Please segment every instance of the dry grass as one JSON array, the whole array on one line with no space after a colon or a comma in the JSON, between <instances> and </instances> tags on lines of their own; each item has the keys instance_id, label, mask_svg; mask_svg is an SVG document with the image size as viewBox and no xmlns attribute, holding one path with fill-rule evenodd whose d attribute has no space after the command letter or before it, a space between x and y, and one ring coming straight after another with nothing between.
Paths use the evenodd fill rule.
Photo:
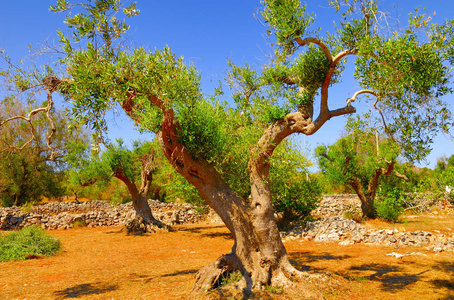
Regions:
<instances>
[{"instance_id":1,"label":"dry grass","mask_svg":"<svg viewBox=\"0 0 454 300\"><path fill-rule=\"evenodd\" d=\"M55 257L35 259L27 261L0 263L0 299L188 299L196 271L230 250L233 240L225 227L211 224L199 224L188 226L178 226L176 232L162 233L140 236L128 236L118 232L119 228L77 228L79 229L49 231L50 234L60 239L63 244L63 252ZM348 246L343 246L333 243L321 243L295 240L285 243L292 263L300 269L320 273L328 272L342 276L347 284L341 288L325 289L324 294L327 299L454 299L454 259L452 253L437 254L426 251L422 248L404 248L398 249L363 244ZM427 229L436 226L444 226L445 222L454 228L452 219L433 218L426 216L412 219L406 223L408 230L421 226L426 222ZM265 293L255 294L253 298L278 299L298 299L297 294L280 293L272 290ZM400 259L385 255L394 251L401 253L421 252L421 254L408 256ZM371 222L367 226L379 226L385 225Z\"/></svg>"}]
</instances>

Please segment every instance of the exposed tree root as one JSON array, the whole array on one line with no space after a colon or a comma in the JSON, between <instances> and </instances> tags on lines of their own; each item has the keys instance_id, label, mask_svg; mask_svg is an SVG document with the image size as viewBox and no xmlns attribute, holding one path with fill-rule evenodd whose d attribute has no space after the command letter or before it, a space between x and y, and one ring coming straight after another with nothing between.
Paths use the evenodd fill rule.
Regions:
<instances>
[{"instance_id":1,"label":"exposed tree root","mask_svg":"<svg viewBox=\"0 0 454 300\"><path fill-rule=\"evenodd\" d=\"M129 235L138 235L146 233L154 233L160 231L169 232L173 230L170 226L162 222L155 219L150 219L146 220L142 218L138 217L135 217L130 223L125 226L126 233Z\"/></svg>"},{"instance_id":2,"label":"exposed tree root","mask_svg":"<svg viewBox=\"0 0 454 300\"><path fill-rule=\"evenodd\" d=\"M210 290L210 289L219 287L223 279L227 278L235 269L236 259L233 254L228 254L222 256L212 263L204 267L198 271L195 278L195 282L193 288L193 292L204 292Z\"/></svg>"},{"instance_id":3,"label":"exposed tree root","mask_svg":"<svg viewBox=\"0 0 454 300\"><path fill-rule=\"evenodd\" d=\"M273 299L272 294L284 293L289 296L299 297L305 299L325 299L324 295L330 294L333 292L338 292L343 289L345 279L328 273L313 273L300 271L296 269L286 260L273 270L271 270L268 284L258 284L248 273L241 269L241 264L238 258L234 255L230 253L222 256L214 262L200 269L196 276L193 292L194 298L205 297L209 299L223 299L227 298L240 299ZM228 277L235 272L241 272L242 278L235 283Z\"/></svg>"}]
</instances>

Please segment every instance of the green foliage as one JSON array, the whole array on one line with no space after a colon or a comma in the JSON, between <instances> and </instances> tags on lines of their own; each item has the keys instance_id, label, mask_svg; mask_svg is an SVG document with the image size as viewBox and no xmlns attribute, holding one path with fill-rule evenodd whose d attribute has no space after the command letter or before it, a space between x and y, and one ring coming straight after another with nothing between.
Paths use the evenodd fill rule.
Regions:
<instances>
[{"instance_id":1,"label":"green foliage","mask_svg":"<svg viewBox=\"0 0 454 300\"><path fill-rule=\"evenodd\" d=\"M409 29L406 34L387 37L375 37L365 40L361 46L360 58L356 61L357 67L355 74L359 80L361 85L375 91L379 100L376 107L386 112L386 119L389 124L389 131L398 136L405 155L409 158L415 160L421 160L431 151L427 145L431 143L434 133L441 131L447 133L451 125L451 113L440 98L445 95L452 92L447 76L449 72L447 67L444 47L436 47L433 41L428 43L422 43L420 38L414 30ZM426 128L431 128L430 133Z\"/></svg>"},{"instance_id":2,"label":"green foliage","mask_svg":"<svg viewBox=\"0 0 454 300\"><path fill-rule=\"evenodd\" d=\"M284 292L284 288L282 286L270 285L266 285L265 288L265 290L272 294L282 294Z\"/></svg>"},{"instance_id":3,"label":"green foliage","mask_svg":"<svg viewBox=\"0 0 454 300\"><path fill-rule=\"evenodd\" d=\"M394 222L398 221L399 217L404 211L403 205L404 203L402 194L400 190L395 189L383 195L381 201L375 201L375 208L377 215L385 220L390 222Z\"/></svg>"},{"instance_id":4,"label":"green foliage","mask_svg":"<svg viewBox=\"0 0 454 300\"><path fill-rule=\"evenodd\" d=\"M156 132L160 130L163 110L172 109L180 128L178 138L195 158L201 157L216 165L217 169L222 170L239 149L251 148L257 140L257 134L274 122L285 119L286 114L313 102L328 73L334 72L328 84L338 83L344 67L343 63L336 62L334 69L328 69L332 63L324 51L339 52L346 50L358 56L356 76L363 88L373 88L379 100L376 107L390 114L388 128L398 135L408 156L419 159L427 154L427 143L431 142L432 133L438 130L446 131L451 116L439 98L448 92L447 85L446 53L450 49L451 23L427 30L431 32L430 39L424 39L411 27L408 32L385 37L376 30L380 24L374 24L378 8L375 1L346 1L347 10L342 12L342 21L336 32L322 37L315 35L319 30L309 30L315 19L298 0L263 1L264 8L261 15L269 27L268 34L276 39L277 47L276 57L260 71L247 64L240 67L230 62L229 82L234 89L233 98L236 106L231 108L216 101L216 96L209 100L200 93L200 76L193 66L186 66L181 58L176 58L168 47L162 50L148 51L140 48L136 49L112 47L110 41L118 39L127 29L127 25L115 18L120 15L130 16L138 13L134 4L122 11L118 1L92 1L82 6L82 13L68 15L66 21L72 31L72 35L62 35L62 46L66 51L65 65L67 74L74 80L61 89L67 97L72 99L74 107L70 115L79 122L89 124L100 134L107 129L103 114L117 102L124 107L130 105L134 110L129 113L141 129ZM299 44L300 38L313 33L320 43L324 43L326 50L318 44L309 46ZM86 46L76 50L67 48L67 43L87 39ZM77 8L63 0L52 11L66 11ZM439 36L444 34L448 42L439 44L431 37L435 33ZM330 1L336 10L340 10L342 1ZM302 51L299 56L292 55L297 49ZM414 127L415 122L428 126ZM416 110L423 105L424 112ZM95 43L96 38L103 43Z\"/></svg>"},{"instance_id":5,"label":"green foliage","mask_svg":"<svg viewBox=\"0 0 454 300\"><path fill-rule=\"evenodd\" d=\"M28 226L19 231L1 235L0 238L0 261L23 260L39 256L50 256L60 251L61 244L59 240L46 234L44 230L35 226Z\"/></svg>"},{"instance_id":6,"label":"green foliage","mask_svg":"<svg viewBox=\"0 0 454 300\"><path fill-rule=\"evenodd\" d=\"M236 272L227 273L229 274L221 280L220 285L221 286L223 286L239 282L243 277L243 276L240 271L236 271Z\"/></svg>"},{"instance_id":7,"label":"green foliage","mask_svg":"<svg viewBox=\"0 0 454 300\"><path fill-rule=\"evenodd\" d=\"M212 96L202 95L200 87L200 75L193 66L188 66L167 47L161 50L147 51L142 48L132 49L123 43L122 38L129 27L121 17L128 18L140 13L134 2L125 8L119 0L95 0L76 5L64 0L60 0L50 9L55 12L67 12L66 23L71 30L58 32L64 54L60 61L64 69L60 71L70 77L58 88L73 105L69 114L76 123L89 125L96 133L94 144L101 142L107 127L104 113L119 103L142 131L160 132L163 114L173 115L178 128L178 139L195 159L205 159L216 168L226 182L246 200L250 193L248 163L251 152L266 128L287 124L287 113L303 110L308 113L304 120L308 125L297 132L306 133L334 115L323 116L319 119L312 116L317 93L321 94L320 108L328 107L328 87L339 82L345 66L340 60L349 55L356 55L356 77L362 89L371 89L376 101L374 107L387 123L386 130L393 133L401 148L379 135L378 151L370 141L374 140L374 130L353 130L331 147L318 147L320 167L333 182L344 185L352 178L358 178L363 186L367 186L374 171L386 166L384 162L394 160L402 149L408 158L419 160L428 154L428 147L435 132L449 132L452 117L441 97L451 92L449 67L453 59L453 21L447 21L441 25L429 25L430 21L420 15L410 16L409 25L391 34L380 32L377 1L355 0L346 1L334 0L328 2L343 15L334 32L321 36L318 29L311 30L314 18L298 0L264 0L262 16L269 28L268 33L275 45L275 56L266 67L254 69L248 63L240 67L230 62L229 82L233 90L234 107L218 101L219 93ZM300 166L291 151L283 151L284 156L280 157L277 149L269 162L271 166L270 184L274 190L277 209L306 210L305 205L310 208L317 191L314 184L299 179L305 175L304 166ZM88 184L94 177L105 178L118 171L137 177L137 154L118 143L108 148L99 158L93 159L94 173L81 180ZM41 80L22 75L22 70L11 68L0 73L20 91ZM169 193L192 195L184 180L172 175L172 180L182 183ZM291 171L281 169L282 162L293 160ZM78 172L92 167L81 164L75 167ZM309 204L298 204L303 197L309 198ZM367 127L358 119L355 126L359 128ZM75 145L83 158L85 150ZM52 74L52 70L47 68L41 74ZM304 36L314 36L310 41L303 41ZM73 48L75 42L81 47Z\"/></svg>"},{"instance_id":8,"label":"green foliage","mask_svg":"<svg viewBox=\"0 0 454 300\"><path fill-rule=\"evenodd\" d=\"M270 182L274 208L275 212L284 213L284 218L289 218L283 221L289 221L296 219L302 219L308 216L312 210L316 208L321 196L321 188L316 179L312 178L309 181L308 168L311 164L291 140L280 144L276 149L273 157L270 161Z\"/></svg>"},{"instance_id":9,"label":"green foliage","mask_svg":"<svg viewBox=\"0 0 454 300\"><path fill-rule=\"evenodd\" d=\"M74 127L70 131L67 127L67 122L61 111L55 111L50 114L54 121L54 125L57 129L53 136L51 145L56 154L52 155L47 146L47 139L51 126L47 118L43 115L38 115L33 118L31 124L18 119L4 124L0 132L0 159L0 206L22 205L29 202L35 203L41 201L42 197L60 197L64 195L64 177L61 172L68 167L63 158L68 152L66 145L70 141L80 143L86 142L87 137L83 129L79 127ZM36 107L23 104L20 100L13 103L2 102L1 119L8 115L24 115Z\"/></svg>"},{"instance_id":10,"label":"green foliage","mask_svg":"<svg viewBox=\"0 0 454 300\"><path fill-rule=\"evenodd\" d=\"M372 177L378 169L387 167L386 161L392 161L396 159L400 152L399 146L390 139L388 139L383 136L378 136L378 146L376 133L370 127L370 123L371 119L367 116L353 118L349 118L346 127L348 134L340 139L334 144L328 147L323 145L316 148L316 155L320 169L328 179L331 182L338 185L347 185L352 178L357 178L360 182L363 188L367 188Z\"/></svg>"},{"instance_id":11,"label":"green foliage","mask_svg":"<svg viewBox=\"0 0 454 300\"><path fill-rule=\"evenodd\" d=\"M314 22L315 18L314 14L306 14L306 6L302 6L299 0L265 0L261 3L265 6L262 15L266 22L274 32L268 31L268 34L275 33L277 45L283 50L288 53L292 53L296 50L297 46L295 39L295 37L304 36L306 33L309 26Z\"/></svg>"}]
</instances>

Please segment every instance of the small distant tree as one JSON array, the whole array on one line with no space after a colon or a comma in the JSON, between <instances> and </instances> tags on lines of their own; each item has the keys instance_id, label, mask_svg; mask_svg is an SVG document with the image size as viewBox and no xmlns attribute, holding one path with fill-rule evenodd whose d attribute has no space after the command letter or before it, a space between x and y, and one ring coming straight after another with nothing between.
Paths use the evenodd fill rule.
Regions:
<instances>
[{"instance_id":1,"label":"small distant tree","mask_svg":"<svg viewBox=\"0 0 454 300\"><path fill-rule=\"evenodd\" d=\"M134 220L126 226L129 233L148 232L153 232L158 228L167 230L171 228L155 219L148 204L148 197L153 180L153 176L159 164L156 160L156 147L159 145L148 142L143 143L134 141L132 150L126 148L122 139L118 139L115 143L109 144L101 154L93 153L87 158L87 149L78 145L72 145L74 152L70 158L70 162L73 167L69 173L69 180L81 186L91 185L100 182L106 185L114 177L123 182L129 191L136 214Z\"/></svg>"},{"instance_id":2,"label":"small distant tree","mask_svg":"<svg viewBox=\"0 0 454 300\"><path fill-rule=\"evenodd\" d=\"M383 136L379 136L377 132L370 127L370 118L366 117L354 119L350 117L346 127L348 133L331 146L320 146L316 148L316 154L319 166L323 173L335 184L345 184L350 186L358 196L361 202L361 209L364 217L375 218L374 202L380 183L381 177L392 175L404 180L408 181L407 177L396 170L396 166L401 149L397 143L390 138Z\"/></svg>"},{"instance_id":3,"label":"small distant tree","mask_svg":"<svg viewBox=\"0 0 454 300\"><path fill-rule=\"evenodd\" d=\"M438 159L437 164L434 171L437 182L439 187L443 192L447 192L450 196L451 201L454 202L454 154L448 158L444 156Z\"/></svg>"}]
</instances>

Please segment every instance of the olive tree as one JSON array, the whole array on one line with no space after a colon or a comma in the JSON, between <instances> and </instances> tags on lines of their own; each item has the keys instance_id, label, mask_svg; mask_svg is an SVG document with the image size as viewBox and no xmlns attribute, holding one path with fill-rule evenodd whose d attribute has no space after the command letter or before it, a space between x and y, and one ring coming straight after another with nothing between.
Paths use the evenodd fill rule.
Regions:
<instances>
[{"instance_id":1,"label":"olive tree","mask_svg":"<svg viewBox=\"0 0 454 300\"><path fill-rule=\"evenodd\" d=\"M69 180L77 183L81 186L85 186L100 182L108 183L113 177L118 179L125 184L131 197L136 214L134 220L126 226L128 233L151 232L155 232L158 228L166 230L171 228L155 219L148 204L148 197L153 180L153 175L160 164L156 159L156 147L151 143L134 142L132 151L125 146L123 141L120 139L115 143L109 144L101 154L93 153L89 156L83 155L87 149L74 144L69 146L73 150L70 161L72 167L69 173Z\"/></svg>"},{"instance_id":2,"label":"olive tree","mask_svg":"<svg viewBox=\"0 0 454 300\"><path fill-rule=\"evenodd\" d=\"M238 66L230 62L229 82L234 89L232 105L218 100L219 92L211 96L201 94L200 75L195 68L174 55L169 48L151 51L140 48L131 49L119 43L128 26L120 17L122 12L129 18L139 13L134 4L123 8L119 0L90 1L76 6L61 0L50 10L71 12L65 20L72 32L67 35L59 31L62 48L66 55L61 58L66 74L59 78L51 73L47 81L49 90L57 90L73 103L72 117L79 122L86 123L99 132L106 130L104 113L118 103L142 130L157 133L164 154L177 172L196 188L200 195L219 215L235 238L232 250L197 272L195 288L204 290L217 286L221 278L230 272L241 271L248 290L269 285L292 286L288 277L305 280L311 276L295 269L290 263L275 222L270 176L270 158L285 138L298 133L313 135L331 118L355 113L354 102L364 95L382 117L387 131L391 132L410 156L422 157L433 133L448 130L452 120L442 96L449 92L449 66L452 62L452 45L453 21L446 21L443 25L432 24L421 15L411 16L405 31L382 32L377 3L369 0L328 1L343 16L334 32L323 34L310 28L317 21L298 0L264 0L261 15L275 47L275 58L259 71L248 65ZM329 109L329 93L331 85L338 84L348 56L355 59L356 77L361 88L339 109ZM238 179L249 178L246 188L243 180ZM307 291L309 296L311 288L307 283Z\"/></svg>"},{"instance_id":3,"label":"olive tree","mask_svg":"<svg viewBox=\"0 0 454 300\"><path fill-rule=\"evenodd\" d=\"M401 148L392 138L385 136L379 136L377 131L373 127L370 120L366 115L356 119L350 118L346 126L347 134L332 145L328 146L323 145L316 148L316 153L320 169L333 183L340 184L347 184L354 190L361 202L362 217L375 218L374 202L380 183L381 177L391 175L407 181L410 180L403 174L399 173L395 168L398 163L398 159L401 154Z\"/></svg>"}]
</instances>

